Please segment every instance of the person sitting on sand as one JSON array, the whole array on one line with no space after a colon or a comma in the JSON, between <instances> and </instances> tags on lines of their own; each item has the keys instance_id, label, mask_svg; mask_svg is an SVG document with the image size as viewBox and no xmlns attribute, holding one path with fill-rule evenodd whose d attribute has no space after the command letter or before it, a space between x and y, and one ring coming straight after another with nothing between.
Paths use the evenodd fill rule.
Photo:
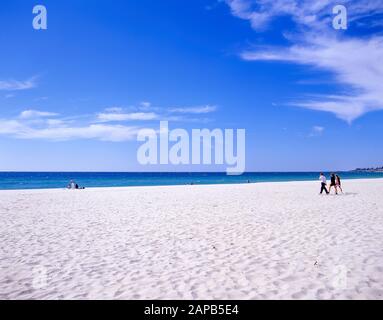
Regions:
<instances>
[{"instance_id":1,"label":"person sitting on sand","mask_svg":"<svg viewBox=\"0 0 383 320\"><path fill-rule=\"evenodd\" d=\"M74 180L71 180L67 187L69 189L76 189L76 184Z\"/></svg>"},{"instance_id":2,"label":"person sitting on sand","mask_svg":"<svg viewBox=\"0 0 383 320\"><path fill-rule=\"evenodd\" d=\"M336 175L336 187L340 189L339 190L343 193L342 187L341 184L341 179L339 175Z\"/></svg>"},{"instance_id":3,"label":"person sitting on sand","mask_svg":"<svg viewBox=\"0 0 383 320\"><path fill-rule=\"evenodd\" d=\"M329 193L331 193L331 188L334 187L335 189L335 194L338 194L338 191L336 181L336 177L334 173L332 173L331 176L331 181L329 189Z\"/></svg>"},{"instance_id":4,"label":"person sitting on sand","mask_svg":"<svg viewBox=\"0 0 383 320\"><path fill-rule=\"evenodd\" d=\"M67 187L69 189L86 189L83 187L80 188L78 184L73 180L71 180Z\"/></svg>"},{"instance_id":5,"label":"person sitting on sand","mask_svg":"<svg viewBox=\"0 0 383 320\"><path fill-rule=\"evenodd\" d=\"M320 175L319 179L321 182L321 189L320 194L323 194L323 190L324 192L325 190L326 194L329 194L329 191L327 189L327 180L323 173L320 173Z\"/></svg>"}]
</instances>

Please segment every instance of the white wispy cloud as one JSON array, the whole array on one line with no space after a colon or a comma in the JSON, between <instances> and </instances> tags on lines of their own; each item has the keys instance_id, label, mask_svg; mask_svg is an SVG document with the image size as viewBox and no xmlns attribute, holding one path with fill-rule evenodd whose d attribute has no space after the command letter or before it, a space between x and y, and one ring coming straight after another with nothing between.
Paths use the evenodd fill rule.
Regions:
<instances>
[{"instance_id":1,"label":"white wispy cloud","mask_svg":"<svg viewBox=\"0 0 383 320\"><path fill-rule=\"evenodd\" d=\"M101 122L125 121L143 121L154 120L158 118L157 114L151 112L147 113L142 112L130 113L118 113L112 112L110 113L100 113L97 115L97 119Z\"/></svg>"},{"instance_id":2,"label":"white wispy cloud","mask_svg":"<svg viewBox=\"0 0 383 320\"><path fill-rule=\"evenodd\" d=\"M185 108L174 111L182 114L176 114L169 112L168 108L163 108L160 113L148 112L127 112L125 108L117 107L108 108L101 112L91 115L62 116L61 114L54 112L31 109L25 110L13 118L8 119L0 118L0 135L20 139L36 139L52 141L63 141L83 139L91 139L103 141L121 142L135 139L139 130L144 127L141 125L128 125L123 122L130 122L139 123L143 121L163 120L183 122L189 122L191 121L199 123L209 121L209 119L197 119L189 116L188 114L196 114L213 112L216 107L207 106L201 107ZM112 122L122 122L117 124Z\"/></svg>"},{"instance_id":3,"label":"white wispy cloud","mask_svg":"<svg viewBox=\"0 0 383 320\"><path fill-rule=\"evenodd\" d=\"M244 60L282 61L308 65L333 73L338 83L348 86L348 94L343 94L328 96L322 96L312 100L294 103L297 106L320 111L332 112L338 117L348 122L351 122L365 113L370 111L383 109L383 83L381 80L383 76L383 64L376 63L376 61L383 61L383 38L377 37L369 39L348 39L340 40L328 37L322 37L318 38L311 38L310 44L306 43L292 46L284 50L273 49L245 52L241 55Z\"/></svg>"},{"instance_id":4,"label":"white wispy cloud","mask_svg":"<svg viewBox=\"0 0 383 320\"><path fill-rule=\"evenodd\" d=\"M367 112L383 109L383 64L378 62L383 60L383 37L379 36L350 37L331 28L332 6L339 4L344 4L348 10L349 19L350 23L369 17L369 22L377 21L379 14L383 14L383 2L378 0L350 1L317 0L313 1L251 0L226 0L233 14L239 18L249 20L253 28L258 31L268 27L269 23L274 19L280 16L290 16L297 26L296 34L286 36L291 43L289 47L260 47L242 52L240 56L245 60L252 61L278 61L305 65L329 72L338 85L342 86L343 92L325 96L316 97L309 100L297 101L296 106L319 111L331 112L341 119L350 123Z\"/></svg>"},{"instance_id":5,"label":"white wispy cloud","mask_svg":"<svg viewBox=\"0 0 383 320\"><path fill-rule=\"evenodd\" d=\"M288 16L296 23L298 27L303 27L308 26L317 29L325 29L331 21L333 7L337 5L344 5L348 10L348 16L350 21L358 21L367 17L370 23L378 22L381 20L379 16L382 12L383 8L383 2L380 0L224 0L226 4L230 7L232 14L237 17L242 19L249 20L253 28L257 30L263 30L269 27L271 22L275 19L282 16Z\"/></svg>"},{"instance_id":6,"label":"white wispy cloud","mask_svg":"<svg viewBox=\"0 0 383 320\"><path fill-rule=\"evenodd\" d=\"M324 0L246 0L224 0L229 6L233 15L242 19L249 20L253 28L257 30L262 30L268 27L270 23L274 18L282 16L289 16L297 23L301 25L313 25L314 23L328 14L327 7L334 1Z\"/></svg>"},{"instance_id":7,"label":"white wispy cloud","mask_svg":"<svg viewBox=\"0 0 383 320\"><path fill-rule=\"evenodd\" d=\"M26 90L34 88L37 86L37 77L33 77L29 79L24 81L14 80L1 80L0 83L0 90L3 91L15 91Z\"/></svg>"},{"instance_id":8,"label":"white wispy cloud","mask_svg":"<svg viewBox=\"0 0 383 320\"><path fill-rule=\"evenodd\" d=\"M170 107L169 112L175 113L192 114L204 114L214 112L218 109L217 108L216 106L206 105L205 106L189 107L171 108Z\"/></svg>"},{"instance_id":9,"label":"white wispy cloud","mask_svg":"<svg viewBox=\"0 0 383 320\"><path fill-rule=\"evenodd\" d=\"M96 139L102 141L121 142L123 141L134 140L139 129L134 127L115 125L91 124L83 127L51 126L44 128L34 128L21 124L16 121L5 121L0 120L0 134L5 134L20 139L39 139L55 141L64 141L82 139Z\"/></svg>"},{"instance_id":10,"label":"white wispy cloud","mask_svg":"<svg viewBox=\"0 0 383 320\"><path fill-rule=\"evenodd\" d=\"M151 107L152 106L151 102L146 101L142 101L141 103L140 101L140 107L144 109L147 109Z\"/></svg>"},{"instance_id":11,"label":"white wispy cloud","mask_svg":"<svg viewBox=\"0 0 383 320\"><path fill-rule=\"evenodd\" d=\"M113 113L111 112L117 113L121 113L123 112L123 108L119 107L108 107L110 108L106 108L105 111L107 113Z\"/></svg>"},{"instance_id":12,"label":"white wispy cloud","mask_svg":"<svg viewBox=\"0 0 383 320\"><path fill-rule=\"evenodd\" d=\"M323 126L313 126L311 130L311 134L310 132L309 137L316 137L320 136L324 133L325 129Z\"/></svg>"},{"instance_id":13,"label":"white wispy cloud","mask_svg":"<svg viewBox=\"0 0 383 320\"><path fill-rule=\"evenodd\" d=\"M61 126L57 127L51 127L40 129L32 129L28 128L27 134L17 134L17 138L32 139L38 139L62 141L78 139L96 139L102 141L121 142L123 141L134 140L139 129L135 127L118 125L91 124L86 126L72 127Z\"/></svg>"},{"instance_id":14,"label":"white wispy cloud","mask_svg":"<svg viewBox=\"0 0 383 320\"><path fill-rule=\"evenodd\" d=\"M49 97L45 96L41 96L43 97L38 97L33 100L37 101L45 101L49 99Z\"/></svg>"},{"instance_id":15,"label":"white wispy cloud","mask_svg":"<svg viewBox=\"0 0 383 320\"><path fill-rule=\"evenodd\" d=\"M12 120L0 119L0 135L13 135L16 133L21 133L25 131L24 125L20 122L17 120Z\"/></svg>"},{"instance_id":16,"label":"white wispy cloud","mask_svg":"<svg viewBox=\"0 0 383 320\"><path fill-rule=\"evenodd\" d=\"M53 117L58 115L58 113L48 112L41 111L35 110L26 110L22 112L21 112L19 116L22 119L32 119L48 117Z\"/></svg>"},{"instance_id":17,"label":"white wispy cloud","mask_svg":"<svg viewBox=\"0 0 383 320\"><path fill-rule=\"evenodd\" d=\"M137 133L140 128L134 126L112 125L89 123L83 125L77 124L71 124L64 120L60 119L45 119L39 122L29 121L30 118L22 118L18 117L17 119L0 119L0 134L18 139L37 139L55 141L64 141L82 139L94 139L102 141L121 142L135 139Z\"/></svg>"}]
</instances>

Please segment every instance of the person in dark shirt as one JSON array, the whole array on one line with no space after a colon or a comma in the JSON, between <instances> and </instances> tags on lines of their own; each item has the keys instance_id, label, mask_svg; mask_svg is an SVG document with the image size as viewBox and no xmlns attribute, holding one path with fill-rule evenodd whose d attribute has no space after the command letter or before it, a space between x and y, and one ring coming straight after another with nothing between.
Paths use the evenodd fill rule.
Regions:
<instances>
[{"instance_id":1,"label":"person in dark shirt","mask_svg":"<svg viewBox=\"0 0 383 320\"><path fill-rule=\"evenodd\" d=\"M336 181L336 177L334 173L332 173L331 176L331 181L329 191L330 193L333 186L335 189L335 193L338 194L338 191Z\"/></svg>"}]
</instances>

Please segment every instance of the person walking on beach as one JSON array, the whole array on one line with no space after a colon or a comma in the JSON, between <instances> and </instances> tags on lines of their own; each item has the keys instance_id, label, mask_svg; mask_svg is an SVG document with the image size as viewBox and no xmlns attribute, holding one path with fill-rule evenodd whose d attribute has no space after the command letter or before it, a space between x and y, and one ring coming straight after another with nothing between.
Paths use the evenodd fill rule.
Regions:
<instances>
[{"instance_id":1,"label":"person walking on beach","mask_svg":"<svg viewBox=\"0 0 383 320\"><path fill-rule=\"evenodd\" d=\"M340 189L339 190L343 193L342 187L341 184L341 179L339 175L336 175L336 187Z\"/></svg>"},{"instance_id":2,"label":"person walking on beach","mask_svg":"<svg viewBox=\"0 0 383 320\"><path fill-rule=\"evenodd\" d=\"M327 189L327 180L323 173L320 173L320 175L319 179L321 182L321 189L320 194L323 194L323 190L324 192L325 190L326 194L329 194L329 191Z\"/></svg>"},{"instance_id":3,"label":"person walking on beach","mask_svg":"<svg viewBox=\"0 0 383 320\"><path fill-rule=\"evenodd\" d=\"M329 193L331 193L331 188L334 187L335 189L335 194L338 194L338 191L336 181L336 177L334 173L332 173L331 176L331 181L329 189Z\"/></svg>"}]
</instances>

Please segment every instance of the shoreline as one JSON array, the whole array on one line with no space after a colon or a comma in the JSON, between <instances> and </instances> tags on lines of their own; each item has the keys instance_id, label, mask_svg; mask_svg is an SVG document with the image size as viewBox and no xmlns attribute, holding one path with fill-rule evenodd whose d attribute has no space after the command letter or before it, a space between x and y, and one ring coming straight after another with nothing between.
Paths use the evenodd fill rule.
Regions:
<instances>
[{"instance_id":1,"label":"shoreline","mask_svg":"<svg viewBox=\"0 0 383 320\"><path fill-rule=\"evenodd\" d=\"M65 187L39 188L15 189L0 189L0 192L11 191L41 191L64 190L73 191L96 190L104 189L108 190L119 189L144 188L151 188L178 187L183 187L188 186L192 187L199 186L226 186L249 185L269 184L296 183L309 183L311 184L319 182L319 180L292 180L290 181L267 181L253 182L227 183L202 183L184 184L144 185L122 186L111 186L89 187L85 187L85 189L72 190ZM383 177L370 177L368 178L343 178L342 181L369 181L382 180L383 182Z\"/></svg>"}]
</instances>

